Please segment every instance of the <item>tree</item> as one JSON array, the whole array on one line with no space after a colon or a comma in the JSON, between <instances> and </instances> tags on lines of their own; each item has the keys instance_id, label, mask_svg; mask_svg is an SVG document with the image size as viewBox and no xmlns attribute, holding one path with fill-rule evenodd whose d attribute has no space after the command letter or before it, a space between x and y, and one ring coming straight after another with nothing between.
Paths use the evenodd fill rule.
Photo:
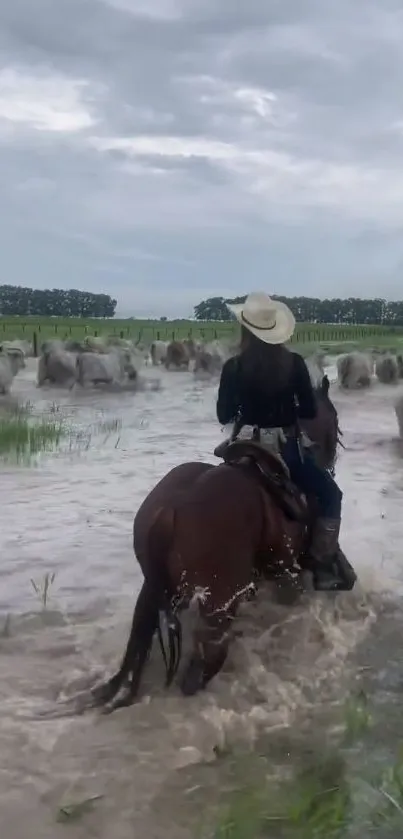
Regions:
<instances>
[{"instance_id":1,"label":"tree","mask_svg":"<svg viewBox=\"0 0 403 839\"><path fill-rule=\"evenodd\" d=\"M403 301L387 301L381 298L369 299L352 298L342 299L324 299L305 297L288 297L273 295L273 299L277 299L287 304L293 312L297 322L352 325L357 324L395 326L403 326ZM222 297L210 298L198 304L194 310L196 320L225 321L231 321L233 317L227 308L225 303L244 303L246 295L226 300Z\"/></svg>"},{"instance_id":2,"label":"tree","mask_svg":"<svg viewBox=\"0 0 403 839\"><path fill-rule=\"evenodd\" d=\"M94 293L72 289L68 290L50 289L41 290L18 286L4 285L0 287L0 314L14 316L54 316L65 317L108 318L114 317L117 301L108 295Z\"/></svg>"},{"instance_id":3,"label":"tree","mask_svg":"<svg viewBox=\"0 0 403 839\"><path fill-rule=\"evenodd\" d=\"M213 297L199 303L194 310L196 320L217 321L223 321L230 320L231 316L225 304L225 299L222 297Z\"/></svg>"}]
</instances>

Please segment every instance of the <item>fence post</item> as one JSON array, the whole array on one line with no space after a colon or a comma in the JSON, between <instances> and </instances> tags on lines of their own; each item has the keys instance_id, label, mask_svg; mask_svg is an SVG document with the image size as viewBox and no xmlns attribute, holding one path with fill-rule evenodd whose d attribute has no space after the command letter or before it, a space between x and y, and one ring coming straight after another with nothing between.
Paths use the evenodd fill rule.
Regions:
<instances>
[{"instance_id":1,"label":"fence post","mask_svg":"<svg viewBox=\"0 0 403 839\"><path fill-rule=\"evenodd\" d=\"M120 332L120 338L123 339L124 337L124 332L122 329Z\"/></svg>"},{"instance_id":2,"label":"fence post","mask_svg":"<svg viewBox=\"0 0 403 839\"><path fill-rule=\"evenodd\" d=\"M35 331L33 334L33 354L36 359L38 356L38 341L37 334Z\"/></svg>"}]
</instances>

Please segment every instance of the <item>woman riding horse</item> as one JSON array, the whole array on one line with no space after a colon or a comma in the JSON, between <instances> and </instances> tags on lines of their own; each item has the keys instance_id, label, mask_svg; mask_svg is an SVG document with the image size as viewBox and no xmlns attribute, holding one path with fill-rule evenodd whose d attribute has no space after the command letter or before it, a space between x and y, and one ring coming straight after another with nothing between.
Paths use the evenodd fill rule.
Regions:
<instances>
[{"instance_id":1,"label":"woman riding horse","mask_svg":"<svg viewBox=\"0 0 403 839\"><path fill-rule=\"evenodd\" d=\"M306 558L307 520L290 517L276 496L258 476L249 455L242 457L242 444L235 444L235 459L218 465L196 461L180 464L169 471L147 495L136 514L133 527L133 547L144 577L134 610L131 632L120 667L108 681L94 689L89 703L115 708L133 701L138 691L143 670L150 652L155 634L159 635L166 665L167 684L171 683L180 665L179 685L186 696L206 687L225 663L231 636L231 627L239 606L251 590L258 569L264 572L280 568L283 577L294 579L298 558ZM340 521L341 493L328 472L319 468L309 453L301 450L298 420L312 422L312 435L322 451L323 462L330 465L334 455L337 438L337 415L327 396L319 395L319 413L316 419L316 400L303 358L285 349L284 342L291 337L295 323L290 309L261 294L252 294L243 306L231 307L244 328L240 355L226 363L222 372L217 410L219 421L225 424L235 419L252 438L258 434L263 445L274 436L280 438L281 453L293 480L308 495L316 495L319 511L311 548L316 590L352 590L356 579L355 573L337 546ZM182 669L180 612L197 600L199 615L194 628L191 651ZM167 635L167 651L162 636Z\"/></svg>"},{"instance_id":2,"label":"woman riding horse","mask_svg":"<svg viewBox=\"0 0 403 839\"><path fill-rule=\"evenodd\" d=\"M315 590L322 591L351 589L351 584L346 585L345 574L341 571L347 564L338 542L341 520L342 493L329 471L319 467L300 433L299 420L313 420L317 413L317 405L307 366L301 355L288 350L285 344L291 337L295 328L295 319L290 309L282 302L273 300L264 293L251 293L242 304L227 306L242 326L242 337L240 354L228 360L222 370L217 405L217 416L221 425L236 422L236 436L242 429L242 437L248 436L259 441L264 446L276 429L281 455L289 470L291 478L302 492L315 497L319 514L315 522L309 552L313 573Z\"/></svg>"}]
</instances>

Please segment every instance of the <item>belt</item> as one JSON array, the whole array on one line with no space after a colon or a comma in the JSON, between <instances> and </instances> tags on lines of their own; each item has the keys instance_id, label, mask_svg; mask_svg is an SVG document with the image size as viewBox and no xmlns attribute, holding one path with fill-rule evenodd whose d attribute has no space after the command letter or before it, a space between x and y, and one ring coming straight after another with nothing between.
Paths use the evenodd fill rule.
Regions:
<instances>
[{"instance_id":1,"label":"belt","mask_svg":"<svg viewBox=\"0 0 403 839\"><path fill-rule=\"evenodd\" d=\"M246 425L241 427L249 426L252 430L252 439L259 441L261 433L266 431L269 432L273 431L277 428L281 428L286 438L299 438L298 430L296 425L286 426L272 426L266 427L254 425L247 423L244 424ZM241 428L237 429L237 434L239 434Z\"/></svg>"},{"instance_id":2,"label":"belt","mask_svg":"<svg viewBox=\"0 0 403 839\"><path fill-rule=\"evenodd\" d=\"M275 426L263 427L253 426L259 433L263 431L270 431L277 427L282 429L286 437L298 436L298 430L296 425L292 425L290 426Z\"/></svg>"}]
</instances>

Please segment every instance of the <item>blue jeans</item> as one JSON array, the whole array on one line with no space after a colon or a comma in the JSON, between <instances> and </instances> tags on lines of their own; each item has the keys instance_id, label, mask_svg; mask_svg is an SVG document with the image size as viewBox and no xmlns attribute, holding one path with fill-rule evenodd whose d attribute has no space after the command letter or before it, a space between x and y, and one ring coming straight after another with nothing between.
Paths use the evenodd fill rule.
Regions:
<instances>
[{"instance_id":1,"label":"blue jeans","mask_svg":"<svg viewBox=\"0 0 403 839\"><path fill-rule=\"evenodd\" d=\"M297 440L289 437L282 447L282 456L289 469L291 478L300 490L306 494L313 495L317 498L319 517L340 520L341 516L342 493L335 481L327 471L319 467L310 453L304 448L302 459Z\"/></svg>"}]
</instances>

